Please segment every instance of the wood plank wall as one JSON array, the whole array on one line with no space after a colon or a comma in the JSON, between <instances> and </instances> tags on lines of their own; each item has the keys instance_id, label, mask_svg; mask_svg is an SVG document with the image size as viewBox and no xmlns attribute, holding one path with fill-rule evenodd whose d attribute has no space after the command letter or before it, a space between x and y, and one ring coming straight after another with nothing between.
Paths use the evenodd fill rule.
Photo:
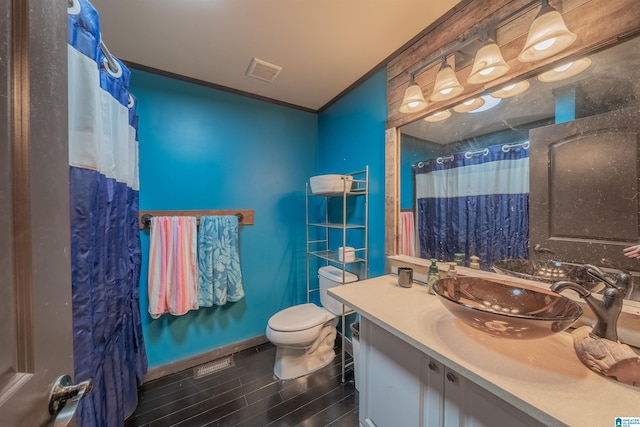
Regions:
<instances>
[{"instance_id":1,"label":"wood plank wall","mask_svg":"<svg viewBox=\"0 0 640 427\"><path fill-rule=\"evenodd\" d=\"M550 4L562 13L568 28L578 36L577 41L560 54L534 63L521 63L516 59L526 40L526 34L540 6L535 6L522 15L503 24L497 30L497 42L500 47L504 58L511 67L509 74L484 85L470 85L465 82L472 66L456 71L459 80L467 90L455 99L430 104L427 110L412 114L403 114L398 111L412 72L432 59L440 56L458 42L476 34L487 26L497 22L527 4L531 0L467 0L445 20L439 23L387 65L387 128L399 127L431 112L447 107L488 89L535 74L542 68L563 57L578 56L587 52L616 43L640 32L640 0L551 0ZM426 98L430 97L439 63L416 75L416 81L421 87Z\"/></svg>"}]
</instances>

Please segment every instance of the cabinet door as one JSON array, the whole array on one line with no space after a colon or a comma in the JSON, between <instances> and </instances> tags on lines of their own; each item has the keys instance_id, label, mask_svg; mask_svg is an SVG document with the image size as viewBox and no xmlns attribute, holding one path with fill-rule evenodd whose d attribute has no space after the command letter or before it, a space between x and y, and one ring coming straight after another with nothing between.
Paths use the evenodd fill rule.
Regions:
<instances>
[{"instance_id":1,"label":"cabinet door","mask_svg":"<svg viewBox=\"0 0 640 427\"><path fill-rule=\"evenodd\" d=\"M445 369L444 365L430 358L423 358L427 365L422 368L423 376L422 382L423 414L423 420L421 425L427 427L442 427L444 424L444 381Z\"/></svg>"},{"instance_id":2,"label":"cabinet door","mask_svg":"<svg viewBox=\"0 0 640 427\"><path fill-rule=\"evenodd\" d=\"M640 241L640 200L638 196L640 161L640 113L638 106L531 130L530 177L530 258L541 256L532 249L538 244L553 251L555 257L566 261L596 263L602 258L607 258L614 263L630 270L638 270L637 262L622 256L622 248Z\"/></svg>"},{"instance_id":3,"label":"cabinet door","mask_svg":"<svg viewBox=\"0 0 640 427\"><path fill-rule=\"evenodd\" d=\"M361 353L359 359L363 366L361 371L362 382L360 392L360 404L359 411L361 424L368 427L431 426L433 424L424 424L422 389L421 380L426 377L422 373L427 367L426 355L364 318L361 318L361 333L360 349Z\"/></svg>"},{"instance_id":4,"label":"cabinet door","mask_svg":"<svg viewBox=\"0 0 640 427\"><path fill-rule=\"evenodd\" d=\"M444 369L444 427L493 427L498 426L521 427L543 427L544 425L523 412L476 385L448 368Z\"/></svg>"}]
</instances>

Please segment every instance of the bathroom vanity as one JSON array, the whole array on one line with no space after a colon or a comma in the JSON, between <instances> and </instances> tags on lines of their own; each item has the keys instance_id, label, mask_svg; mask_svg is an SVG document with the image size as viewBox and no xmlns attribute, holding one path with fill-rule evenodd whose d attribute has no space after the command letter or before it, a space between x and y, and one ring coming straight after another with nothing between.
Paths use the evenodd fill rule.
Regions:
<instances>
[{"instance_id":1,"label":"bathroom vanity","mask_svg":"<svg viewBox=\"0 0 640 427\"><path fill-rule=\"evenodd\" d=\"M571 334L564 332L539 340L513 340L494 337L466 325L454 317L434 295L428 294L426 287L416 283L410 288L399 288L396 275L387 275L330 289L329 294L361 314L360 347L357 363L360 374L360 423L365 427L402 426L602 426L615 425L615 417L640 417L640 388L625 385L592 372L581 363L574 352Z\"/></svg>"}]
</instances>

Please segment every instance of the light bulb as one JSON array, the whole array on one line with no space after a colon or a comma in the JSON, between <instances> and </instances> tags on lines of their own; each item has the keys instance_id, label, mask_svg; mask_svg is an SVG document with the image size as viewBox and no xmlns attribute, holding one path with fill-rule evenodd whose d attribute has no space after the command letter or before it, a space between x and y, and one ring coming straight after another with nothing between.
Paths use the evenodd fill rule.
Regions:
<instances>
[{"instance_id":1,"label":"light bulb","mask_svg":"<svg viewBox=\"0 0 640 427\"><path fill-rule=\"evenodd\" d=\"M479 70L479 74L483 75L487 75L491 73L495 70L495 67L491 67L484 69L480 71Z\"/></svg>"},{"instance_id":2,"label":"light bulb","mask_svg":"<svg viewBox=\"0 0 640 427\"><path fill-rule=\"evenodd\" d=\"M399 109L400 112L405 114L414 113L422 110L427 107L427 103L423 96L421 88L415 82L412 77L410 84L407 88L400 108Z\"/></svg>"},{"instance_id":3,"label":"light bulb","mask_svg":"<svg viewBox=\"0 0 640 427\"><path fill-rule=\"evenodd\" d=\"M457 79L455 72L449 64L443 59L440 69L437 73L433 91L430 100L436 102L450 99L462 93L464 89L460 84Z\"/></svg>"},{"instance_id":4,"label":"light bulb","mask_svg":"<svg viewBox=\"0 0 640 427\"><path fill-rule=\"evenodd\" d=\"M518 56L518 60L522 62L531 62L540 60L554 55L560 52L576 41L577 35L568 30L560 13L546 2L543 2L543 5L530 27L525 45Z\"/></svg>"},{"instance_id":5,"label":"light bulb","mask_svg":"<svg viewBox=\"0 0 640 427\"><path fill-rule=\"evenodd\" d=\"M465 101L460 104L453 107L453 111L460 113L466 113L474 110L483 106L485 102L481 97L476 98L472 98Z\"/></svg>"},{"instance_id":6,"label":"light bulb","mask_svg":"<svg viewBox=\"0 0 640 427\"><path fill-rule=\"evenodd\" d=\"M535 50L540 51L546 50L554 44L556 40L556 38L552 38L539 43L538 43L533 46Z\"/></svg>"},{"instance_id":7,"label":"light bulb","mask_svg":"<svg viewBox=\"0 0 640 427\"><path fill-rule=\"evenodd\" d=\"M570 62L564 65L560 66L559 66L553 69L553 70L557 72L561 72L565 71L570 68L573 64L573 62Z\"/></svg>"},{"instance_id":8,"label":"light bulb","mask_svg":"<svg viewBox=\"0 0 640 427\"><path fill-rule=\"evenodd\" d=\"M510 66L505 61L499 47L493 39L487 38L474 57L473 67L466 81L471 84L480 84L488 82L504 75L510 70Z\"/></svg>"},{"instance_id":9,"label":"light bulb","mask_svg":"<svg viewBox=\"0 0 640 427\"><path fill-rule=\"evenodd\" d=\"M513 83L503 87L495 92L490 93L491 96L497 98L508 98L519 94L524 92L529 88L530 84L527 80Z\"/></svg>"},{"instance_id":10,"label":"light bulb","mask_svg":"<svg viewBox=\"0 0 640 427\"><path fill-rule=\"evenodd\" d=\"M549 71L541 73L538 77L538 80L542 82L553 82L572 77L584 71L590 66L591 62L590 58L584 57L563 65L556 67Z\"/></svg>"},{"instance_id":11,"label":"light bulb","mask_svg":"<svg viewBox=\"0 0 640 427\"><path fill-rule=\"evenodd\" d=\"M439 121L444 120L451 116L451 112L448 110L443 110L428 116L423 119L424 121L431 122L435 122Z\"/></svg>"}]
</instances>

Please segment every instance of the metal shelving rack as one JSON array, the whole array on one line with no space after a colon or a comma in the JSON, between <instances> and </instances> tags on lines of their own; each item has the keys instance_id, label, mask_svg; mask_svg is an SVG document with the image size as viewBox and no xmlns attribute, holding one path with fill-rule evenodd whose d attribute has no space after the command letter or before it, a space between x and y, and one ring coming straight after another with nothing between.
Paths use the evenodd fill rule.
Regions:
<instances>
[{"instance_id":1,"label":"metal shelving rack","mask_svg":"<svg viewBox=\"0 0 640 427\"><path fill-rule=\"evenodd\" d=\"M327 265L334 265L341 269L343 274L342 281L344 283L348 265L361 263L362 267L358 279L363 280L368 278L369 270L368 262L369 180L369 171L367 165L364 170L349 173L342 176L343 182L343 191L335 193L328 193L316 194L312 193L309 183L306 184L306 251L307 265L306 272L307 302L309 302L312 292L319 292L319 287L312 289L310 283L312 274L310 264L312 258L319 258L325 261ZM355 248L355 260L346 262L344 257L340 261L339 252L334 247L329 235L331 230L341 230L341 246L346 247L352 230L361 230L363 245ZM343 311L341 317L341 330L337 330L341 337L342 381L345 382L345 369L353 364L353 361L345 366L346 343L353 345L352 341L346 337L346 327L345 320L346 316L354 312L343 305ZM363 214L364 220L358 223L348 223L347 205L350 198L364 198ZM342 208L341 223L329 222L329 201L333 198L342 198ZM324 215L319 221L314 217L311 223L310 208L316 207L318 203L324 203ZM314 230L313 237L310 237L310 230ZM353 180L346 180L349 175Z\"/></svg>"}]
</instances>

